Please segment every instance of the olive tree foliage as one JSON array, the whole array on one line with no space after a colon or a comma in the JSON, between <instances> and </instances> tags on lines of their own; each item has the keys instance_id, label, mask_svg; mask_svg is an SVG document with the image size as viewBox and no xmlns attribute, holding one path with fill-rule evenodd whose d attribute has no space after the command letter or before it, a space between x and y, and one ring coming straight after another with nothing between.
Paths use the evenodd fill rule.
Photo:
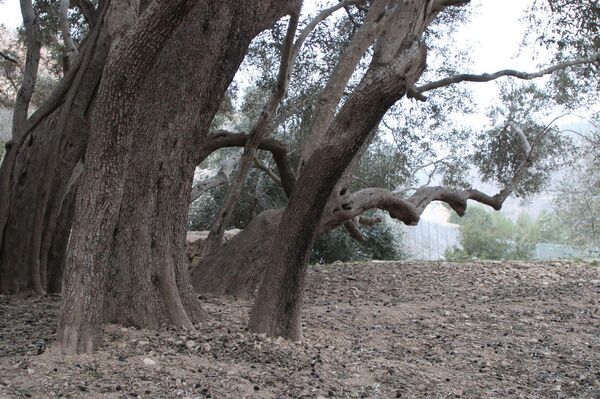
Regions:
<instances>
[{"instance_id":1,"label":"olive tree foliage","mask_svg":"<svg viewBox=\"0 0 600 399\"><path fill-rule=\"evenodd\" d=\"M534 84L518 85L504 85L501 89L501 100L498 105L490 108L488 114L491 124L490 129L477 135L475 143L477 150L472 154L471 158L484 182L497 182L507 185L521 163L528 155L525 151L518 136L510 131L507 121L517 121L538 153L543 155L535 158L530 170L514 187L515 196L523 198L547 188L553 172L571 163L576 146L568 135L564 134L556 124L556 110L560 110L553 98Z\"/></svg>"},{"instance_id":2,"label":"olive tree foliage","mask_svg":"<svg viewBox=\"0 0 600 399\"><path fill-rule=\"evenodd\" d=\"M31 102L32 108L36 109L43 104L64 75L65 67L65 47L61 31L59 12L61 0L40 0L32 3L35 14L40 27L40 38L42 49L42 55L36 83ZM16 32L12 32L4 26L0 26L0 106L11 109L15 103L15 97L21 85L25 68L26 38L26 31L23 26L18 28ZM70 36L78 48L82 43L89 30L89 25L84 14L84 7L97 7L96 1L80 0L68 11L68 22L70 30Z\"/></svg>"},{"instance_id":3,"label":"olive tree foliage","mask_svg":"<svg viewBox=\"0 0 600 399\"><path fill-rule=\"evenodd\" d=\"M588 122L592 125L592 130L587 134L577 134L574 139L582 146L578 152L579 158L569 166L557 185L553 194L553 205L550 217L554 219L549 230L554 232L554 239L558 242L572 245L585 249L593 249L597 252L600 248L600 125L598 115Z\"/></svg>"},{"instance_id":4,"label":"olive tree foliage","mask_svg":"<svg viewBox=\"0 0 600 399\"><path fill-rule=\"evenodd\" d=\"M328 264L337 261L348 262L353 261L376 260L401 260L408 256L402 242L402 236L393 230L391 223L383 219L383 221L363 230L364 238L359 241L355 238L351 237L346 230L338 228L323 235L316 240L311 253L310 263ZM377 212L371 217L383 218L383 213Z\"/></svg>"},{"instance_id":5,"label":"olive tree foliage","mask_svg":"<svg viewBox=\"0 0 600 399\"><path fill-rule=\"evenodd\" d=\"M567 0L535 0L532 5L527 15L527 21L529 28L524 39L524 46L533 42L538 45L539 53L550 53L554 60L559 62L581 56L591 56L600 50L600 27L598 23L600 16L600 6L596 0L571 1ZM561 70L551 75L547 89L559 103L569 106L583 102L590 104L594 102L600 86L596 78L598 73L598 63L582 65L574 68Z\"/></svg>"}]
</instances>

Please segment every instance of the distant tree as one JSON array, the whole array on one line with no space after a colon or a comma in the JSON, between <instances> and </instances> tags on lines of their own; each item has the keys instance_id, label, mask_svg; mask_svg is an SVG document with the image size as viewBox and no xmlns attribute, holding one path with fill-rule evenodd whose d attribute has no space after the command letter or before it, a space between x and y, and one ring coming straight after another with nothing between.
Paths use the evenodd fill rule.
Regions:
<instances>
[{"instance_id":1,"label":"distant tree","mask_svg":"<svg viewBox=\"0 0 600 399\"><path fill-rule=\"evenodd\" d=\"M568 176L560 182L553 198L553 217L561 232L558 237L564 242L582 248L600 248L600 161L599 153L592 150L573 167L569 171Z\"/></svg>"},{"instance_id":2,"label":"distant tree","mask_svg":"<svg viewBox=\"0 0 600 399\"><path fill-rule=\"evenodd\" d=\"M553 210L544 209L539 215L537 221L539 228L539 241L544 243L567 244L569 240L568 237L568 228L565 227Z\"/></svg>"},{"instance_id":3,"label":"distant tree","mask_svg":"<svg viewBox=\"0 0 600 399\"><path fill-rule=\"evenodd\" d=\"M460 225L460 248L449 249L445 256L450 259L468 259L473 258L494 260L507 259L529 259L532 255L539 236L539 229L534 219L527 215L522 213L515 223L500 213L493 213L481 207L469 207L464 217L460 218L453 214L451 221Z\"/></svg>"}]
</instances>

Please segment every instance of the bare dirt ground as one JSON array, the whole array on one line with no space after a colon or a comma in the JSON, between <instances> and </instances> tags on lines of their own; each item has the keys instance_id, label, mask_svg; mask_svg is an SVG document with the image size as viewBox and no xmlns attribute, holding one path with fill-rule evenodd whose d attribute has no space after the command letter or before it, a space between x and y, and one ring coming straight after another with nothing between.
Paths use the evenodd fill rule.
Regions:
<instances>
[{"instance_id":1,"label":"bare dirt ground","mask_svg":"<svg viewBox=\"0 0 600 399\"><path fill-rule=\"evenodd\" d=\"M93 356L60 356L52 347L59 298L39 299L0 296L0 397L104 397L275 398L354 397L451 398L600 398L600 269L596 263L549 262L545 263L434 263L399 262L339 264L311 267L305 305L305 343L292 343L251 334L244 330L251 302L219 298L202 299L211 319L193 334L166 329L156 332L107 325L104 331L105 345Z\"/></svg>"}]
</instances>

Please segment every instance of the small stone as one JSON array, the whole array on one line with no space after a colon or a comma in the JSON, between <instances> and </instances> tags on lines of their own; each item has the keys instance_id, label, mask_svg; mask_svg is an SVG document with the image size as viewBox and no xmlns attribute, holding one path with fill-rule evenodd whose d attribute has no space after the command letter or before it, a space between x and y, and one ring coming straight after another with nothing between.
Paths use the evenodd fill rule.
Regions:
<instances>
[{"instance_id":1,"label":"small stone","mask_svg":"<svg viewBox=\"0 0 600 399\"><path fill-rule=\"evenodd\" d=\"M189 340L185 342L185 344L186 348L191 350L192 349L196 346L196 342L192 340Z\"/></svg>"},{"instance_id":2,"label":"small stone","mask_svg":"<svg viewBox=\"0 0 600 399\"><path fill-rule=\"evenodd\" d=\"M35 373L34 369L30 368L27 368L27 372L30 376L31 375Z\"/></svg>"},{"instance_id":3,"label":"small stone","mask_svg":"<svg viewBox=\"0 0 600 399\"><path fill-rule=\"evenodd\" d=\"M211 350L211 345L208 343L204 343L202 346L202 350L205 352L210 352Z\"/></svg>"},{"instance_id":4,"label":"small stone","mask_svg":"<svg viewBox=\"0 0 600 399\"><path fill-rule=\"evenodd\" d=\"M153 366L157 365L157 361L153 359L148 358L144 358L143 361L144 365L149 366Z\"/></svg>"}]
</instances>

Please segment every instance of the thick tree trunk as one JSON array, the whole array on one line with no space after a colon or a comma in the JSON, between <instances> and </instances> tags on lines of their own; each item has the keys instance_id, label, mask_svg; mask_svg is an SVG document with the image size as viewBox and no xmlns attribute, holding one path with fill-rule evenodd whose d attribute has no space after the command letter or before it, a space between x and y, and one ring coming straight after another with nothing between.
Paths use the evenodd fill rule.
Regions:
<instances>
[{"instance_id":1,"label":"thick tree trunk","mask_svg":"<svg viewBox=\"0 0 600 399\"><path fill-rule=\"evenodd\" d=\"M251 315L249 325L252 331L298 340L302 339L301 315L306 269L309 253L320 226L324 210L333 189L355 156L388 109L412 87L425 68L425 48L418 40L429 18L429 5L424 2L410 1L395 2L396 8L390 10L390 23L379 38L370 67L353 93L344 104L328 129L322 141L303 167L290 200L282 216L277 236L277 241L273 246Z\"/></svg>"},{"instance_id":2,"label":"thick tree trunk","mask_svg":"<svg viewBox=\"0 0 600 399\"><path fill-rule=\"evenodd\" d=\"M5 209L5 219L0 218L0 277L0 292L16 292L35 288L38 279L41 291L55 292L60 289L60 271L53 268L62 266L56 260L64 255L55 251L63 251L70 231L72 212L66 211L72 208L73 195L67 195L74 182L69 182L78 161L82 159L89 134L89 118L108 52L108 39L105 24L102 20L90 35L81 54L81 60L64 80L48 102L29 119L24 136L10 147L0 170L0 178L8 180L8 189L0 194L0 201ZM49 265L48 257L54 259Z\"/></svg>"},{"instance_id":3,"label":"thick tree trunk","mask_svg":"<svg viewBox=\"0 0 600 399\"><path fill-rule=\"evenodd\" d=\"M185 252L186 221L193 172L210 123L254 36L291 10L292 1L250 1L243 4L204 0L168 0L151 4L130 34L126 35L109 63L100 89L91 138L86 155L86 162L76 201L75 221L67 254L64 294L58 330L59 342L64 352L88 352L96 348L98 325L106 320L154 329L163 319L190 330L201 318L201 310L191 286Z\"/></svg>"},{"instance_id":4,"label":"thick tree trunk","mask_svg":"<svg viewBox=\"0 0 600 399\"><path fill-rule=\"evenodd\" d=\"M352 133L341 123L336 123L331 129L337 129L338 134L352 135L356 138L346 146L341 143L330 142L318 148L305 166L297 182L297 186L304 189L295 189L283 215L277 234L277 243L273 245L271 254L268 259L264 276L252 311L249 325L252 330L274 336L282 336L295 341L302 340L301 311L303 301L304 283L309 253L317 233L324 208L335 185L352 159L354 150L360 147L361 141L379 121L390 104L375 104L371 101L361 102L363 107L370 106L368 116L363 113L359 122L354 124ZM356 120L354 111L346 114L343 122L348 126L350 120ZM349 100L345 107L352 105Z\"/></svg>"},{"instance_id":5,"label":"thick tree trunk","mask_svg":"<svg viewBox=\"0 0 600 399\"><path fill-rule=\"evenodd\" d=\"M227 241L213 254L203 258L199 264L192 270L192 283L197 293L207 295L230 295L242 298L251 298L262 277L268 256L280 222L282 210L271 209L263 212L256 216L245 229Z\"/></svg>"}]
</instances>

